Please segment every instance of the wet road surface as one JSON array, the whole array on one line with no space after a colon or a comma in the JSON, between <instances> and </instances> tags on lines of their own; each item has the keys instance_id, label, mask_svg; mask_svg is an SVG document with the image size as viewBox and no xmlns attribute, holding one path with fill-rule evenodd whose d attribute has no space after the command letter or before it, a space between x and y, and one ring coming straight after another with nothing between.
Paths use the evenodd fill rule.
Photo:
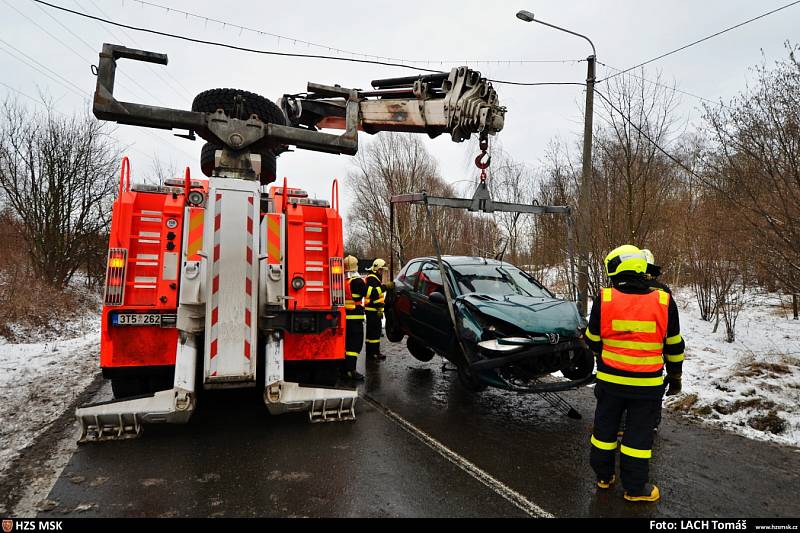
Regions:
<instances>
[{"instance_id":1,"label":"wet road surface","mask_svg":"<svg viewBox=\"0 0 800 533\"><path fill-rule=\"evenodd\" d=\"M747 439L678 419L667 412L654 448L651 477L661 488L662 500L654 504L633 504L623 501L621 487L597 493L588 461L588 440L594 403L591 387L563 394L585 417L581 420L568 419L539 398L489 390L475 395L462 389L454 372L442 372L440 359L424 364L411 359L402 345L384 344L389 360L370 364L356 422L309 424L304 414L270 417L255 391L231 391L208 394L188 426L148 426L140 439L78 447L48 497L54 507L39 516L224 516L401 517L638 516L776 517L800 515L800 450Z\"/></svg>"}]
</instances>

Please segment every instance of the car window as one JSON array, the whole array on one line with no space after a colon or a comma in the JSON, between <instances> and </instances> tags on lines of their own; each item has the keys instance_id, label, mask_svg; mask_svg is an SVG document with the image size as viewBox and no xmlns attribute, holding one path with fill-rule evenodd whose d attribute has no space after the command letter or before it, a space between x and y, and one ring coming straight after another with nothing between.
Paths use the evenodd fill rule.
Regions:
<instances>
[{"instance_id":1,"label":"car window","mask_svg":"<svg viewBox=\"0 0 800 533\"><path fill-rule=\"evenodd\" d=\"M432 292L443 292L442 278L438 266L430 262L424 263L424 265L419 275L419 281L416 292L418 292L429 297Z\"/></svg>"},{"instance_id":2,"label":"car window","mask_svg":"<svg viewBox=\"0 0 800 533\"><path fill-rule=\"evenodd\" d=\"M398 277L398 281L406 284L413 288L416 284L417 279L419 276L420 269L422 265L423 261L416 261L409 264Z\"/></svg>"},{"instance_id":3,"label":"car window","mask_svg":"<svg viewBox=\"0 0 800 533\"><path fill-rule=\"evenodd\" d=\"M495 296L518 295L540 297L553 296L547 290L526 273L510 265L487 264L485 265L461 265L454 267L454 275L462 293L477 293Z\"/></svg>"}]
</instances>

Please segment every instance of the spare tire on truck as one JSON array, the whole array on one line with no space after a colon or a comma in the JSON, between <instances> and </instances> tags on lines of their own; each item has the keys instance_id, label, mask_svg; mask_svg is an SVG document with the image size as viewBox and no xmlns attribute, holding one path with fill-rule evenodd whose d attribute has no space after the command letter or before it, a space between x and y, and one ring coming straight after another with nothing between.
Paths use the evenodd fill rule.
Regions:
<instances>
[{"instance_id":1,"label":"spare tire on truck","mask_svg":"<svg viewBox=\"0 0 800 533\"><path fill-rule=\"evenodd\" d=\"M231 88L217 88L201 92L194 98L191 109L195 112L213 113L221 109L231 118L246 119L255 114L262 122L282 125L286 125L286 119L282 110L270 100L257 94L243 90ZM282 147L278 146L266 146L253 151L261 155L262 161L261 184L263 185L276 181L276 155ZM202 136L208 141L201 150L201 169L204 175L211 177L214 167L214 152L219 149L216 139ZM236 97L241 97L241 103L237 110Z\"/></svg>"},{"instance_id":2,"label":"spare tire on truck","mask_svg":"<svg viewBox=\"0 0 800 533\"><path fill-rule=\"evenodd\" d=\"M246 119L253 115L257 115L262 122L282 125L286 125L286 119L282 110L275 104L267 98L251 92L238 89L226 88L218 88L204 91L198 94L193 101L191 111L198 112L214 113L221 108L230 118ZM242 97L242 105L238 116L234 116L237 95Z\"/></svg>"}]
</instances>

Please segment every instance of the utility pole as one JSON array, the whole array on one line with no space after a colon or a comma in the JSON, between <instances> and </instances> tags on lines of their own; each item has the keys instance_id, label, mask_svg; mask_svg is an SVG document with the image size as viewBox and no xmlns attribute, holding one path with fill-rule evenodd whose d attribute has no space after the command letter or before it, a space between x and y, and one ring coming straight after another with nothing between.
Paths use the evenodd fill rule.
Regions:
<instances>
[{"instance_id":1,"label":"utility pole","mask_svg":"<svg viewBox=\"0 0 800 533\"><path fill-rule=\"evenodd\" d=\"M590 220L589 216L592 194L591 188L593 117L593 109L596 62L596 50L592 41L586 36L541 20L536 18L532 12L520 9L515 16L519 19L526 22L534 22L580 37L588 42L592 49L592 54L587 59L586 99L584 131L582 171L581 180L579 185L577 237L579 250L578 281L578 308L582 316L586 316L588 308L588 281Z\"/></svg>"},{"instance_id":2,"label":"utility pole","mask_svg":"<svg viewBox=\"0 0 800 533\"><path fill-rule=\"evenodd\" d=\"M586 99L583 147L582 175L580 185L578 215L579 219L578 230L579 258L578 304L580 315L586 317L588 309L589 252L590 218L592 191L592 150L593 128L593 110L596 58L594 54L587 57Z\"/></svg>"}]
</instances>

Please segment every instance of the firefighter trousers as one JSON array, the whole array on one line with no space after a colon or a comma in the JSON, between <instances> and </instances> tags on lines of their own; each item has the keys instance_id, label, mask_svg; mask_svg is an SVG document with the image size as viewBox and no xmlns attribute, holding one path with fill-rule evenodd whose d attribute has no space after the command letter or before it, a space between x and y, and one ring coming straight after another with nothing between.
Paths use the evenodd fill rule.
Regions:
<instances>
[{"instance_id":1,"label":"firefighter trousers","mask_svg":"<svg viewBox=\"0 0 800 533\"><path fill-rule=\"evenodd\" d=\"M345 344L345 355L344 370L349 372L356 370L358 357L362 349L364 341L364 319L346 319Z\"/></svg>"},{"instance_id":2,"label":"firefighter trousers","mask_svg":"<svg viewBox=\"0 0 800 533\"><path fill-rule=\"evenodd\" d=\"M615 471L616 450L619 444L621 482L627 492L637 494L642 491L649 478L649 460L652 456L653 428L661 410L661 398L626 398L611 393L603 387L602 381L595 386L597 404L591 441L590 463L599 480L610 480ZM621 420L625 412L625 429L621 443L617 442L617 435Z\"/></svg>"},{"instance_id":3,"label":"firefighter trousers","mask_svg":"<svg viewBox=\"0 0 800 533\"><path fill-rule=\"evenodd\" d=\"M366 336L365 340L366 344L366 353L367 357L375 357L381 354L380 346L380 342L382 331L382 322L378 311L374 311L366 310Z\"/></svg>"}]
</instances>

